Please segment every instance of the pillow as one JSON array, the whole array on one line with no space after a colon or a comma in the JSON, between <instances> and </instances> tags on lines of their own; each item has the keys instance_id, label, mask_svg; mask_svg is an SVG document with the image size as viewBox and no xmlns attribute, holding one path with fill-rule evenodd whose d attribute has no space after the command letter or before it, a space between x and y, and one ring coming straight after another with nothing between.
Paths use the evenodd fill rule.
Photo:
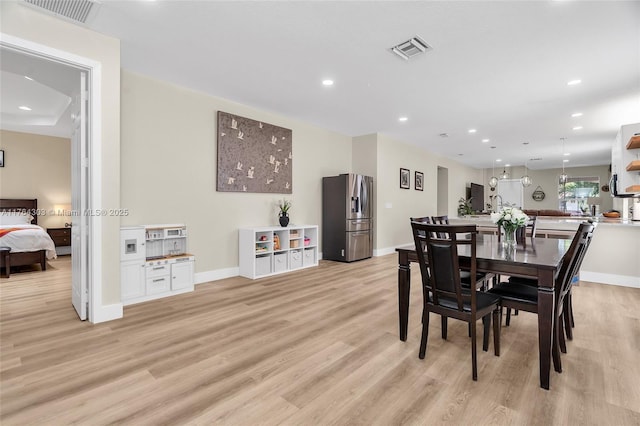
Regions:
<instances>
[{"instance_id":1,"label":"pillow","mask_svg":"<svg viewBox=\"0 0 640 426\"><path fill-rule=\"evenodd\" d=\"M4 211L0 213L0 225L19 225L30 224L34 217L29 214L24 212L18 212Z\"/></svg>"}]
</instances>

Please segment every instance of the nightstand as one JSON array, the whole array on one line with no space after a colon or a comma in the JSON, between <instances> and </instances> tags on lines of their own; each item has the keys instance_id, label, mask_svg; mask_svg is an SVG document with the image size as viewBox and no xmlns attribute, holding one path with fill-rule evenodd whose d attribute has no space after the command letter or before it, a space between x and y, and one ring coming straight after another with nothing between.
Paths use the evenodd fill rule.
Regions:
<instances>
[{"instance_id":1,"label":"nightstand","mask_svg":"<svg viewBox=\"0 0 640 426\"><path fill-rule=\"evenodd\" d=\"M47 231L54 243L56 247L56 253L59 255L64 255L71 254L71 227L65 227L63 228L48 228Z\"/></svg>"}]
</instances>

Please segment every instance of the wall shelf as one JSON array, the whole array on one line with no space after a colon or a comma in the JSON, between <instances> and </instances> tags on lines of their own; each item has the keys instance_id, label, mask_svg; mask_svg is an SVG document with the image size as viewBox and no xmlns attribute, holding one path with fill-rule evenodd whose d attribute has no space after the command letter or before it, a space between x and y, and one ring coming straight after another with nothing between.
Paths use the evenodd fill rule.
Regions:
<instances>
[{"instance_id":1,"label":"wall shelf","mask_svg":"<svg viewBox=\"0 0 640 426\"><path fill-rule=\"evenodd\" d=\"M636 149L640 148L640 135L635 135L630 138L629 141L626 146L626 149Z\"/></svg>"},{"instance_id":2,"label":"wall shelf","mask_svg":"<svg viewBox=\"0 0 640 426\"><path fill-rule=\"evenodd\" d=\"M634 160L629 163L626 168L627 171L640 171L640 160Z\"/></svg>"}]
</instances>

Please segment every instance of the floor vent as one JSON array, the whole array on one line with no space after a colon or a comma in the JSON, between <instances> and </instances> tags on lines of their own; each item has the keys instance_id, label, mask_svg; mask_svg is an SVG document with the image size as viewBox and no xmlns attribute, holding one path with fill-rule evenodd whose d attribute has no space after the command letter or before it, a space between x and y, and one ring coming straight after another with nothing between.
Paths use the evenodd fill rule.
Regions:
<instances>
[{"instance_id":1,"label":"floor vent","mask_svg":"<svg viewBox=\"0 0 640 426\"><path fill-rule=\"evenodd\" d=\"M86 24L89 19L94 16L99 6L99 2L88 0L23 0L23 2L37 8L78 23Z\"/></svg>"},{"instance_id":2,"label":"floor vent","mask_svg":"<svg viewBox=\"0 0 640 426\"><path fill-rule=\"evenodd\" d=\"M420 38L421 37L416 36L409 40L395 46L390 49L391 51L403 59L408 60L418 55L426 52L432 49L425 41Z\"/></svg>"}]
</instances>

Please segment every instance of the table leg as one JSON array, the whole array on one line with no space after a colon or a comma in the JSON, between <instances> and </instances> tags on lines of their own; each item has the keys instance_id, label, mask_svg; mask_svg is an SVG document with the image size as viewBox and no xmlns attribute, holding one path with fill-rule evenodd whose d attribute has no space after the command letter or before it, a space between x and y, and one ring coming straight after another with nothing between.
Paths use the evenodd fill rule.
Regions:
<instances>
[{"instance_id":1,"label":"table leg","mask_svg":"<svg viewBox=\"0 0 640 426\"><path fill-rule=\"evenodd\" d=\"M548 391L550 384L550 371L554 324L554 301L555 297L554 290L554 273L550 270L544 270L539 272L538 283L538 323L539 345L540 379L540 386Z\"/></svg>"},{"instance_id":2,"label":"table leg","mask_svg":"<svg viewBox=\"0 0 640 426\"><path fill-rule=\"evenodd\" d=\"M410 291L410 262L406 253L399 252L398 279L399 314L399 325L400 341L406 341L407 339Z\"/></svg>"}]
</instances>

